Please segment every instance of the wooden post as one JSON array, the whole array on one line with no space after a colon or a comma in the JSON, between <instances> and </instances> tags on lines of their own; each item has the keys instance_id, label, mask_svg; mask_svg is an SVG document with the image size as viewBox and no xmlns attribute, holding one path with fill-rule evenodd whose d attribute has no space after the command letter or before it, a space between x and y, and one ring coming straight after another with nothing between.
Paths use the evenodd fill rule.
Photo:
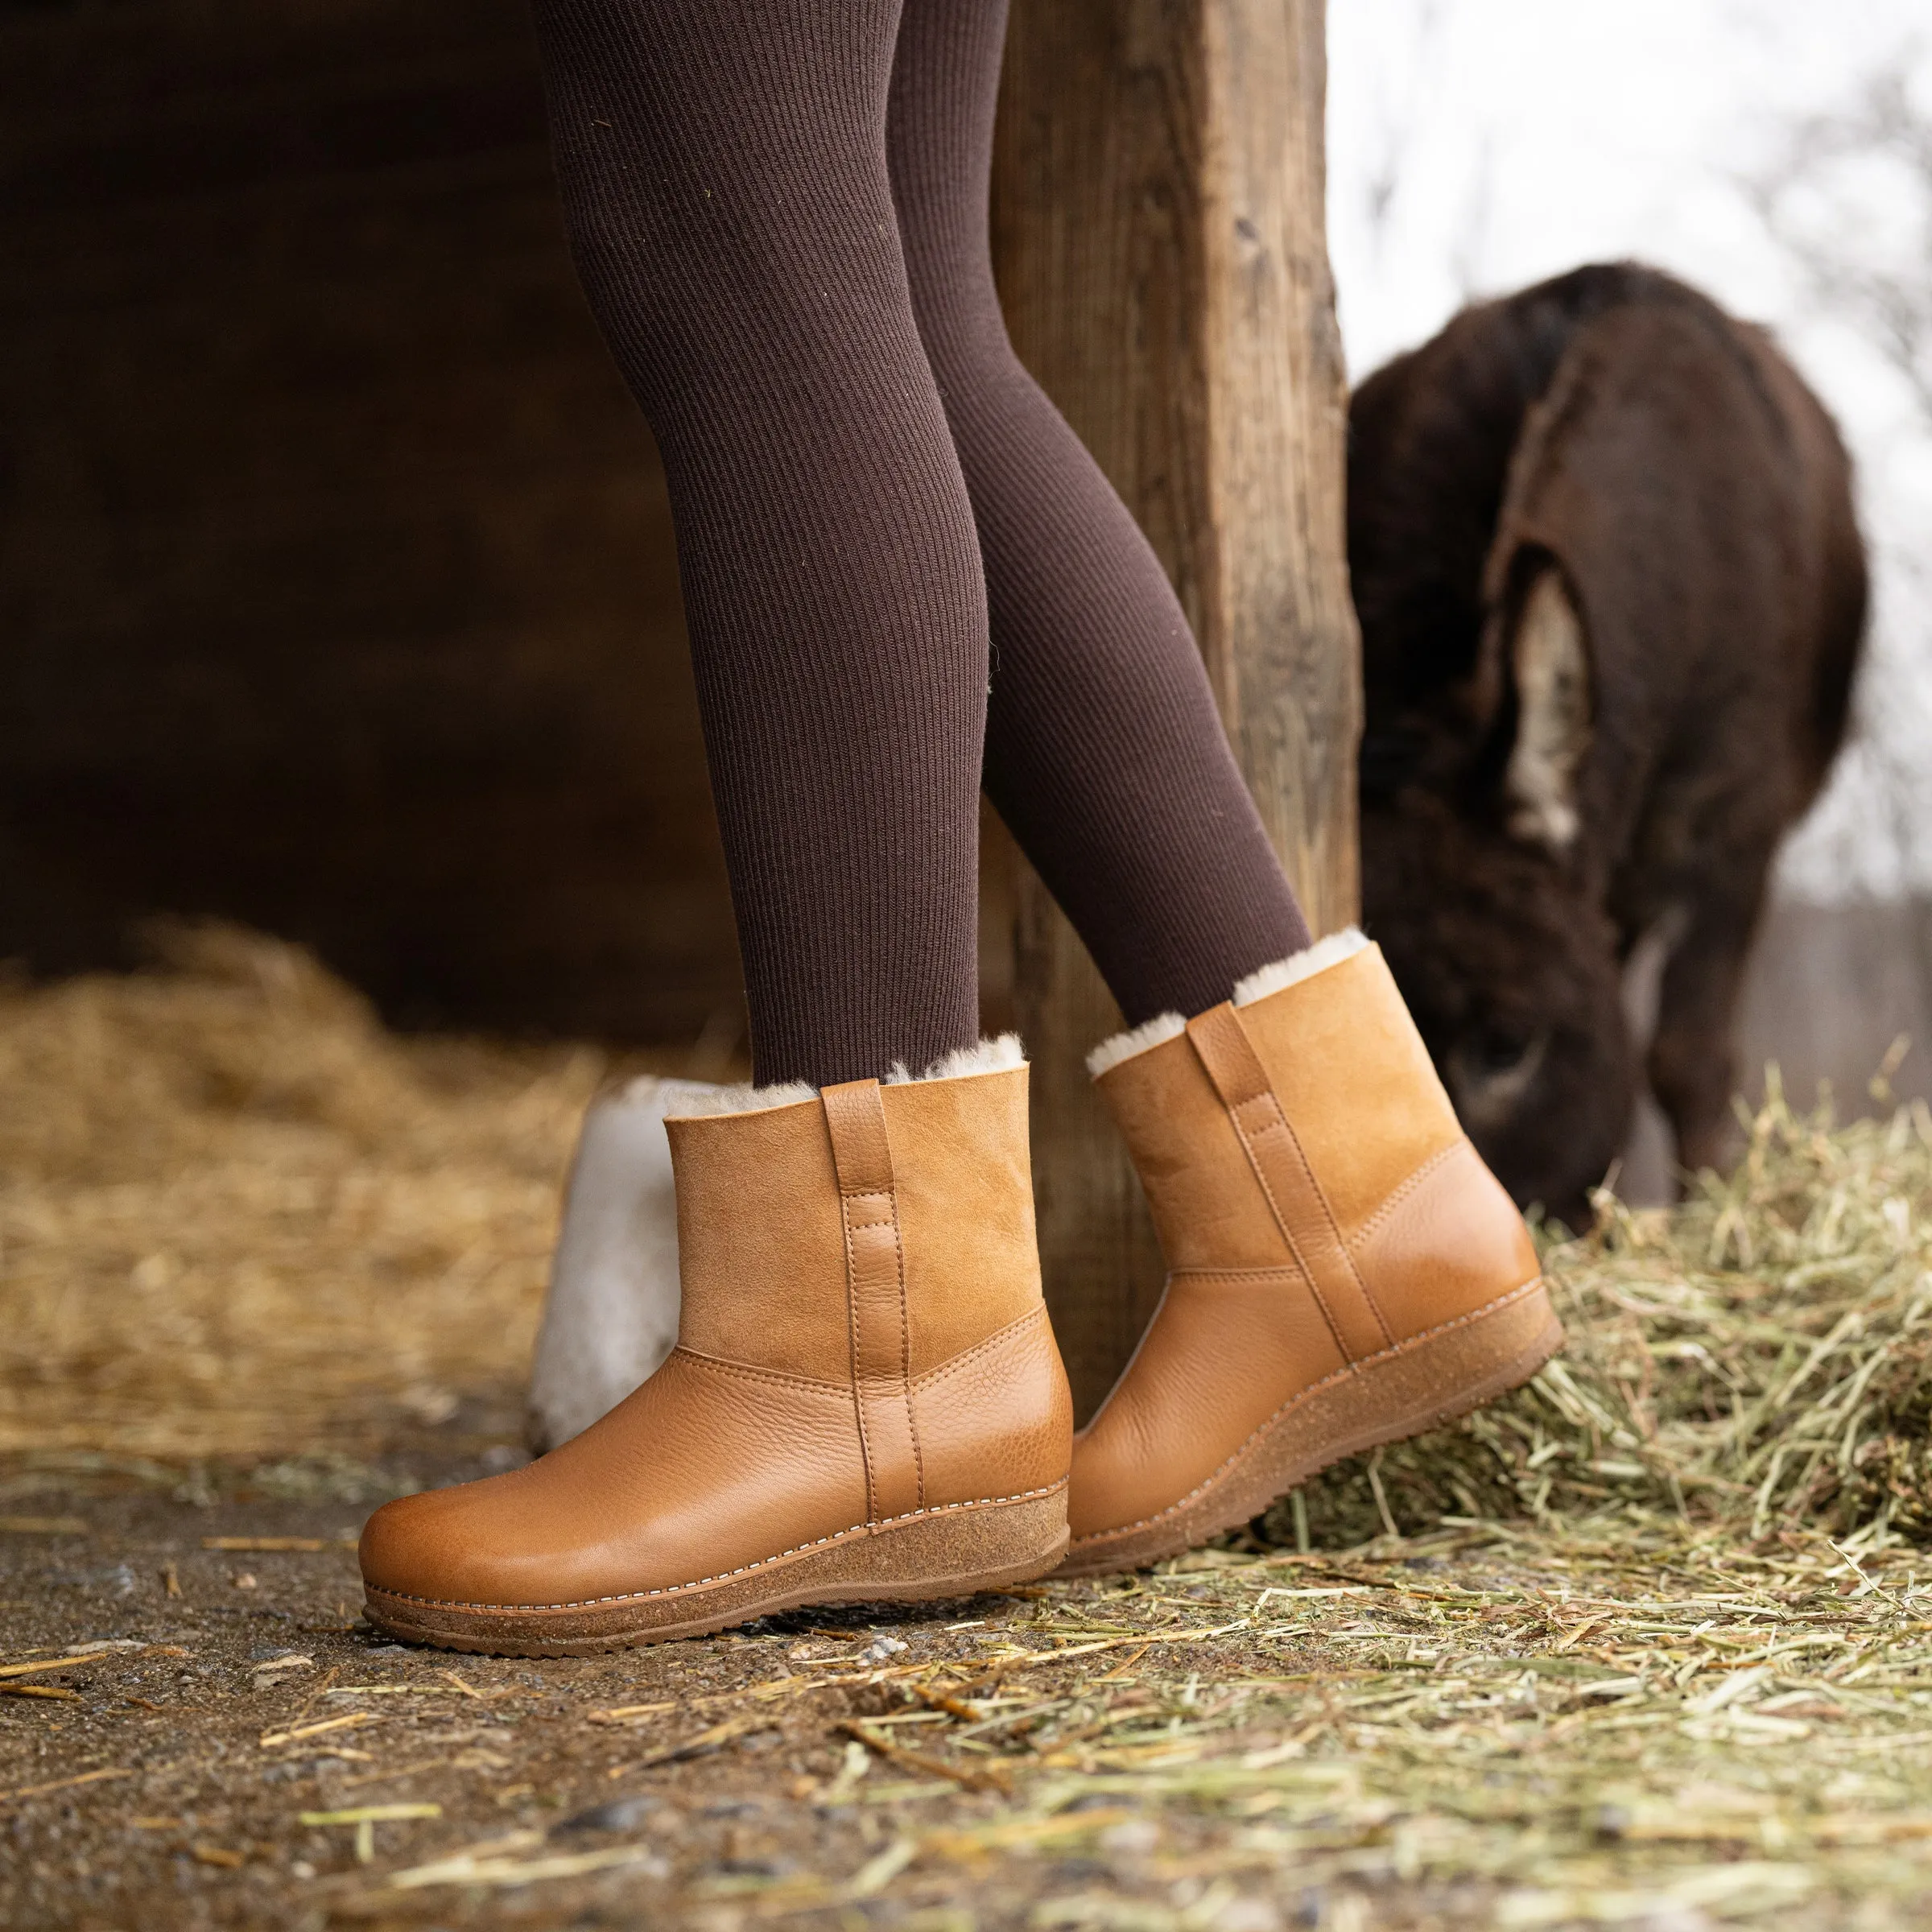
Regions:
<instances>
[{"instance_id":1,"label":"wooden post","mask_svg":"<svg viewBox=\"0 0 1932 1932\"><path fill-rule=\"evenodd\" d=\"M1265 821L1318 934L1348 923L1357 912L1354 760L1359 727L1359 648L1346 582L1344 524L1345 379L1324 237L1323 0L1014 0L1003 79L993 182L993 239L1003 300L1015 345L1125 498L1167 568L1199 639L1224 717ZM1047 1288L1080 1412L1091 1410L1131 1350L1158 1291L1158 1263L1137 1187L1080 1065L1086 1048L1118 1024L1117 1013L1067 923L1011 848L1014 1006L1034 1059L1036 1166Z\"/></svg>"}]
</instances>

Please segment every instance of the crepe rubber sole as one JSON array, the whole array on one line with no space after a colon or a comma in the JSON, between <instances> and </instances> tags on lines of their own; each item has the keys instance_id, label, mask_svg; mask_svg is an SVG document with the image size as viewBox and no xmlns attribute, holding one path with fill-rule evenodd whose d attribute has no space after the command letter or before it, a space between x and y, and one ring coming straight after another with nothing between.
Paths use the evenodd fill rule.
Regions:
<instances>
[{"instance_id":1,"label":"crepe rubber sole","mask_svg":"<svg viewBox=\"0 0 1932 1932\"><path fill-rule=\"evenodd\" d=\"M1405 1342L1292 1397L1200 1487L1156 1517L1073 1541L1058 1574L1080 1577L1136 1569L1182 1553L1249 1521L1320 1471L1351 1455L1418 1435L1481 1406L1527 1381L1562 1345L1564 1333L1540 1279L1472 1315Z\"/></svg>"},{"instance_id":2,"label":"crepe rubber sole","mask_svg":"<svg viewBox=\"0 0 1932 1932\"><path fill-rule=\"evenodd\" d=\"M444 1602L407 1596L365 1585L365 1615L377 1628L405 1641L473 1653L532 1657L585 1655L709 1633L778 1612L806 1606L945 1599L1039 1578L1055 1570L1067 1546L1066 1486L1064 1483L1028 1496L949 1506L848 1530L718 1578L588 1602L545 1605L499 1605Z\"/></svg>"}]
</instances>

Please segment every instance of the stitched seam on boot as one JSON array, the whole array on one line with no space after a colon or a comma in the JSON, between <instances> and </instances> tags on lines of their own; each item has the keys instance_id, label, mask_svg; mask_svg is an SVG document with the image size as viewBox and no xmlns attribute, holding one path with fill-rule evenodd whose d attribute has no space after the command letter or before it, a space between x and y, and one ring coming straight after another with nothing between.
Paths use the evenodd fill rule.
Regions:
<instances>
[{"instance_id":1,"label":"stitched seam on boot","mask_svg":"<svg viewBox=\"0 0 1932 1932\"><path fill-rule=\"evenodd\" d=\"M1397 1208L1439 1166L1469 1143L1466 1134L1459 1134L1454 1141L1427 1158L1403 1181L1385 1199L1356 1232L1354 1240L1364 1242Z\"/></svg>"},{"instance_id":2,"label":"stitched seam on boot","mask_svg":"<svg viewBox=\"0 0 1932 1932\"><path fill-rule=\"evenodd\" d=\"M923 1507L926 1499L923 1451L913 1395L913 1381L910 1368L910 1327L906 1247L894 1190L893 1228L898 1278L901 1350L899 1397L903 1406L912 1448L915 1478L914 1502Z\"/></svg>"},{"instance_id":3,"label":"stitched seam on boot","mask_svg":"<svg viewBox=\"0 0 1932 1932\"><path fill-rule=\"evenodd\" d=\"M1028 1324L1038 1323L1046 1315L1043 1302L969 1348L949 1357L913 1381L910 1385L917 1391L926 1391L978 1357L997 1348Z\"/></svg>"},{"instance_id":4,"label":"stitched seam on boot","mask_svg":"<svg viewBox=\"0 0 1932 1932\"><path fill-rule=\"evenodd\" d=\"M1272 1088L1266 1096L1274 1118L1253 1138L1257 1146L1265 1137L1278 1133L1307 1175L1317 1207L1356 1290L1387 1344L1393 1344L1395 1339L1381 1307L1362 1277L1352 1253L1343 1235L1331 1202ZM1327 1315L1328 1305L1315 1283L1312 1270L1308 1270L1310 1284ZM1307 1268L1298 1245L1290 1238L1290 1247ZM1261 1171L1259 1161L1250 1155L1258 1176ZM1281 1222L1283 1236L1287 1236L1286 1223ZM1271 1206L1276 1205L1272 1191L1269 1194Z\"/></svg>"},{"instance_id":5,"label":"stitched seam on boot","mask_svg":"<svg viewBox=\"0 0 1932 1932\"><path fill-rule=\"evenodd\" d=\"M1306 1285L1306 1278L1298 1266L1287 1265L1246 1269L1178 1269L1170 1271L1167 1279L1172 1283L1199 1282L1228 1282L1235 1284L1278 1282L1286 1285Z\"/></svg>"},{"instance_id":6,"label":"stitched seam on boot","mask_svg":"<svg viewBox=\"0 0 1932 1932\"><path fill-rule=\"evenodd\" d=\"M992 1496L926 1507L894 1517L857 1524L729 1571L679 1584L591 1599L547 1604L497 1604L424 1598L365 1583L366 1590L394 1601L469 1611L518 1612L588 1608L676 1595L751 1574L786 1558L865 1534L908 1524L920 1518L960 1511L1023 1502L1057 1494L1067 1488L1067 1480L1004 1496Z\"/></svg>"},{"instance_id":7,"label":"stitched seam on boot","mask_svg":"<svg viewBox=\"0 0 1932 1932\"><path fill-rule=\"evenodd\" d=\"M841 1190L841 1215L847 1270L847 1293L851 1357L851 1395L866 1492L866 1509L868 1521L877 1515L877 1490L872 1445L866 1422L865 1399L861 1383L859 1304L854 1286L857 1278L857 1261L853 1242L855 1224L879 1224L875 1222L855 1224L854 1206L861 1200L890 1200L890 1195L877 1191L849 1194Z\"/></svg>"},{"instance_id":8,"label":"stitched seam on boot","mask_svg":"<svg viewBox=\"0 0 1932 1932\"><path fill-rule=\"evenodd\" d=\"M849 1385L835 1381L805 1377L711 1355L679 1344L673 1353L683 1355L700 1366L745 1379L756 1379L807 1392L827 1392L844 1399L850 1395Z\"/></svg>"},{"instance_id":9,"label":"stitched seam on boot","mask_svg":"<svg viewBox=\"0 0 1932 1932\"><path fill-rule=\"evenodd\" d=\"M1399 1356L1435 1338L1483 1318L1525 1297L1545 1284L1541 1274L1477 1309L1410 1337L1373 1356L1347 1365L1290 1396L1260 1425L1204 1480L1174 1503L1148 1517L1072 1541L1070 1549L1091 1546L1160 1523L1183 1510L1212 1489L1290 1410L1321 1391L1345 1381L1361 1370Z\"/></svg>"},{"instance_id":10,"label":"stitched seam on boot","mask_svg":"<svg viewBox=\"0 0 1932 1932\"><path fill-rule=\"evenodd\" d=\"M1301 1268L1311 1291L1344 1358L1354 1362L1373 1356L1376 1336L1387 1347L1396 1340L1389 1321L1360 1274L1338 1224L1334 1208L1290 1121L1239 1010L1229 1003L1188 1022L1187 1034L1211 1084L1219 1095L1290 1256ZM1311 1243L1307 1248L1284 1209L1289 1204L1314 1209L1315 1218L1304 1230ZM1276 1164L1292 1188L1293 1203L1284 1203L1271 1181L1268 1168ZM1352 1343L1356 1303L1365 1313L1376 1334ZM1349 1303L1348 1330L1339 1318L1342 1302Z\"/></svg>"},{"instance_id":11,"label":"stitched seam on boot","mask_svg":"<svg viewBox=\"0 0 1932 1932\"><path fill-rule=\"evenodd\" d=\"M848 1271L849 1317L853 1360L853 1395L866 1477L869 1518L876 1518L878 1505L871 1435L865 1422L864 1383L858 1373L859 1306L851 1290L857 1265L852 1239L855 1231L866 1228L889 1228L892 1234L900 1330L900 1398L904 1407L914 1469L916 1501L924 1499L923 1453L910 1398L910 1326L906 1278L906 1250L895 1188L886 1190L870 1190L842 1195ZM883 1211L861 1219L852 1210L859 1202L883 1203Z\"/></svg>"},{"instance_id":12,"label":"stitched seam on boot","mask_svg":"<svg viewBox=\"0 0 1932 1932\"><path fill-rule=\"evenodd\" d=\"M1241 1119L1238 1109L1228 1108L1228 1113L1241 1141L1253 1174L1268 1203L1273 1218L1297 1269L1312 1296L1342 1356L1352 1360L1343 1329L1302 1253L1266 1174L1254 1138ZM1278 1121L1282 1118L1278 1102L1274 1108ZM1273 1101L1272 1092L1265 1096Z\"/></svg>"}]
</instances>

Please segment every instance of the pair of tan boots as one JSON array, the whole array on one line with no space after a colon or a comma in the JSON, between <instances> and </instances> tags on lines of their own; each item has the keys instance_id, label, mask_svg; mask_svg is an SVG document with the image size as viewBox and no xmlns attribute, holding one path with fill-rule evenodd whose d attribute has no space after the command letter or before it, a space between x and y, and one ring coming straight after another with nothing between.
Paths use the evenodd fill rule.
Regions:
<instances>
[{"instance_id":1,"label":"pair of tan boots","mask_svg":"<svg viewBox=\"0 0 1932 1932\"><path fill-rule=\"evenodd\" d=\"M1122 1571L1174 1554L1245 1521L1330 1462L1473 1408L1529 1377L1562 1341L1523 1221L1463 1133L1378 950L1350 933L1253 976L1227 1002L1190 1021L1167 1015L1100 1047L1090 1061L1136 1163L1171 1271L1160 1307L1120 1383L1079 1436L1039 1286L1030 1171L1026 1067L1013 1041L985 1046L916 1080L727 1092L724 1112L667 1121L676 1183L683 1297L679 1344L655 1374L595 1426L523 1470L390 1503L371 1517L361 1546L369 1619L396 1636L456 1649L532 1656L579 1653L710 1631L795 1605L955 1596L1047 1575Z\"/></svg>"}]
</instances>

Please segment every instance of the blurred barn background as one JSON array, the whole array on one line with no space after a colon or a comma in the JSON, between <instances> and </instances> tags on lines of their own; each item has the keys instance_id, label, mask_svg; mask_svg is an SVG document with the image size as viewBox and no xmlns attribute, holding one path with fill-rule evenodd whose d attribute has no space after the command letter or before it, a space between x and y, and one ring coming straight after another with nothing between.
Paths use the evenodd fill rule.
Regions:
<instances>
[{"instance_id":1,"label":"blurred barn background","mask_svg":"<svg viewBox=\"0 0 1932 1932\"><path fill-rule=\"evenodd\" d=\"M721 1070L743 1046L730 916L704 791L661 473L573 283L555 210L528 29L521 0L302 0L268 9L227 0L14 0L0 8L0 237L11 272L0 303L0 952L44 975L129 961L147 913L220 914L308 943L400 1024L673 1044L698 1073ZM1875 663L1861 700L1862 742L1789 857L1743 1025L1746 1064L1777 1056L1801 1093L1826 1076L1850 1102L1899 1033L1927 1034L1932 979L1932 585L1919 539L1932 508L1932 63L1909 0L1858 0L1823 16L1785 0L1657 0L1554 12L1526 0L1358 0L1331 18L1330 228L1351 366L1358 374L1435 328L1459 303L1587 259L1641 254L1774 324L1846 426L1860 460L1880 580ZM1901 1092L1928 1088L1923 1051L1898 1070Z\"/></svg>"},{"instance_id":2,"label":"blurred barn background","mask_svg":"<svg viewBox=\"0 0 1932 1932\"><path fill-rule=\"evenodd\" d=\"M80 0L0 10L0 249L8 263L0 357L0 952L47 974L127 959L132 916L158 910L225 914L308 943L401 1023L733 1044L739 1025L733 932L704 778L663 484L648 435L605 354L575 284L561 236L526 10L520 0L303 0L265 8L229 0Z\"/></svg>"}]
</instances>

